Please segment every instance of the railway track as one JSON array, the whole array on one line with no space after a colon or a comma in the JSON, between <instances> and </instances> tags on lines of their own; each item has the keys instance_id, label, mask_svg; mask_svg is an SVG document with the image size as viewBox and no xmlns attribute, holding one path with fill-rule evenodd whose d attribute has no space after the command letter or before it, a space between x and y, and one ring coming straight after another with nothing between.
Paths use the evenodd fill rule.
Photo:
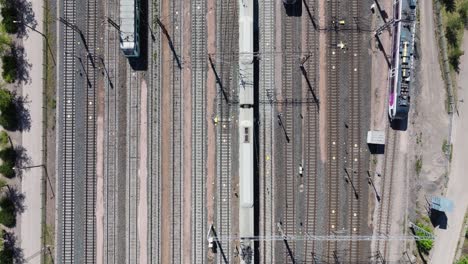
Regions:
<instances>
[{"instance_id":1,"label":"railway track","mask_svg":"<svg viewBox=\"0 0 468 264\"><path fill-rule=\"evenodd\" d=\"M348 211L349 231L351 235L360 235L360 203L359 196L361 193L361 188L362 182L361 175L363 175L361 151L361 143L362 145L360 119L361 121L361 111L360 109L361 101L359 81L359 73L360 47L359 34L353 31L350 35L349 51L348 56L350 57L348 63L349 63L348 74L350 78L349 82L350 86L348 97L347 140L347 150L348 156L347 171L346 171L350 187L348 190ZM360 242L356 241L349 241L349 261L352 263L359 261L359 246ZM350 6L353 17L358 15L358 1L352 1Z\"/></svg>"},{"instance_id":2,"label":"railway track","mask_svg":"<svg viewBox=\"0 0 468 264\"><path fill-rule=\"evenodd\" d=\"M126 216L126 263L138 263L140 258L139 253L139 243L137 226L137 221L139 193L138 179L139 163L139 151L140 119L140 80L137 72L133 71L128 63L127 66L127 148L127 154L126 193L126 201L127 205Z\"/></svg>"},{"instance_id":3,"label":"railway track","mask_svg":"<svg viewBox=\"0 0 468 264\"><path fill-rule=\"evenodd\" d=\"M339 114L340 104L339 100L340 96L340 91L338 78L340 65L340 53L334 48L338 42L338 34L335 30L328 33L328 45L332 47L327 55L327 87L327 107L328 131L327 146L328 150L326 171L328 180L328 235L332 235L336 233L338 227L340 216L340 194L339 190L340 180L340 169L342 168L340 156L341 152L340 125L340 118ZM329 17L328 23L330 24L337 19L338 15L339 2L335 0L331 0L328 6ZM338 246L336 241L329 241L327 247L327 259L335 255Z\"/></svg>"},{"instance_id":4,"label":"railway track","mask_svg":"<svg viewBox=\"0 0 468 264\"><path fill-rule=\"evenodd\" d=\"M205 263L207 254L206 238L207 232L207 222L205 206L206 202L206 158L207 146L206 119L205 115L206 111L206 95L207 57L207 46L206 19L206 0L193 0L191 3L191 23L192 33L191 37L192 41L191 45L192 63L192 161L192 223L192 261L196 263Z\"/></svg>"},{"instance_id":5,"label":"railway track","mask_svg":"<svg viewBox=\"0 0 468 264\"><path fill-rule=\"evenodd\" d=\"M377 230L379 235L388 235L390 232L390 219L391 205L392 195L393 179L394 165L396 153L396 143L398 136L397 131L393 130L389 125L386 131L387 139L386 137L384 165L380 191L381 195L381 199L380 206L378 210L378 226ZM380 256L386 259L387 253L388 241L386 240L382 241L377 239L376 246Z\"/></svg>"},{"instance_id":6,"label":"railway track","mask_svg":"<svg viewBox=\"0 0 468 264\"><path fill-rule=\"evenodd\" d=\"M362 162L361 147L362 143L361 124L361 89L359 80L360 70L361 49L360 34L354 30L349 33L349 48L347 53L348 59L348 72L349 80L347 121L347 157L346 174L349 187L348 190L348 227L350 235L360 235L361 230L360 225L361 210L360 205L360 200L362 180L364 162ZM348 261L351 263L356 263L360 261L360 242L351 240L349 243L349 248ZM359 1L353 0L350 4L351 17L359 17Z\"/></svg>"},{"instance_id":7,"label":"railway track","mask_svg":"<svg viewBox=\"0 0 468 264\"><path fill-rule=\"evenodd\" d=\"M172 137L171 158L172 162L171 171L172 169L171 185L172 191L171 208L172 216L171 241L172 263L183 263L183 234L182 230L183 224L183 174L183 115L183 101L182 70L178 67L177 60L173 58L172 69L172 125L171 130ZM182 45L182 0L171 1L172 22L171 27L172 32L171 36L173 43L173 47L177 55L181 54L182 50L181 43Z\"/></svg>"},{"instance_id":8,"label":"railway track","mask_svg":"<svg viewBox=\"0 0 468 264\"><path fill-rule=\"evenodd\" d=\"M265 235L274 234L276 230L274 215L275 215L274 190L274 175L272 155L273 154L274 124L276 117L274 117L274 109L270 102L274 101L275 93L275 84L274 80L275 72L274 58L275 28L275 2L268 0L260 0L259 7L259 46L260 52L265 54L259 62L260 67L259 93L260 101L264 101L266 104L260 104L259 116L262 121L259 127L259 142L260 149L259 154L260 196L260 209L260 235ZM260 241L260 245L259 263L273 263L275 259L275 249L273 241Z\"/></svg>"},{"instance_id":9,"label":"railway track","mask_svg":"<svg viewBox=\"0 0 468 264\"><path fill-rule=\"evenodd\" d=\"M217 115L219 119L219 124L216 129L217 164L216 213L216 218L215 227L218 236L228 236L236 231L237 227L233 229L231 223L233 214L232 185L232 165L231 160L236 159L232 149L233 139L237 126L232 123L237 117L237 106L230 104L233 97L236 97L238 75L236 63L225 63L225 61L235 61L237 56L226 54L221 54L217 59L218 70L221 81L217 86L218 91L217 102ZM219 32L217 38L217 50L238 51L238 1L217 1L217 32ZM232 263L233 244L229 241L218 242L220 254L217 254L217 263Z\"/></svg>"},{"instance_id":10,"label":"railway track","mask_svg":"<svg viewBox=\"0 0 468 264\"><path fill-rule=\"evenodd\" d=\"M296 121L298 108L295 105L282 108L283 113L277 116L281 123L285 138L282 155L283 162L282 181L284 188L285 195L283 203L284 212L282 222L282 229L285 234L295 234L297 230L298 205L297 202L298 169L296 144L299 138L295 136L297 132ZM295 98L302 95L300 91L301 88L297 65L299 64L299 60L297 56L283 56L282 83L282 94L283 98ZM301 47L297 45L300 43L300 20L298 17L290 16L283 12L282 21L282 33L283 37L282 42L282 46L284 50L297 52ZM283 256L284 262L295 262L297 257L296 246L296 241L284 241L284 250Z\"/></svg>"},{"instance_id":11,"label":"railway track","mask_svg":"<svg viewBox=\"0 0 468 264\"><path fill-rule=\"evenodd\" d=\"M119 32L106 22L105 39L106 38L104 67L105 75L104 81L105 91L105 130L106 136L104 139L104 161L104 206L105 210L104 227L104 263L118 263L118 213L119 209L118 196L119 189L118 178L118 134L119 122L118 107L119 107L117 90L119 86L119 78L117 78L119 69ZM107 0L106 16L113 21L118 21L119 4L119 0Z\"/></svg>"},{"instance_id":12,"label":"railway track","mask_svg":"<svg viewBox=\"0 0 468 264\"><path fill-rule=\"evenodd\" d=\"M76 67L74 54L75 52L75 31L66 25L62 26L63 32L63 88L61 104L62 133L61 142L62 165L61 190L59 193L61 194L61 212L59 212L60 222L59 229L60 241L57 254L59 259L59 263L73 263L75 255L74 245L75 227L74 215L75 207L74 195L75 187L75 122L76 118L75 113L75 77ZM66 20L74 24L76 21L76 2L72 0L64 0L63 5L63 15Z\"/></svg>"},{"instance_id":13,"label":"railway track","mask_svg":"<svg viewBox=\"0 0 468 264\"><path fill-rule=\"evenodd\" d=\"M308 101L314 101L302 107L305 120L304 133L304 146L307 146L304 150L304 173L303 180L306 197L305 198L306 209L304 231L310 234L317 234L317 184L318 170L317 166L318 152L318 148L313 146L319 146L318 130L319 126L319 105L315 101L319 96L317 86L318 88L318 67L318 54L317 50L318 42L318 34L312 23L309 20L306 27L307 35L307 45L306 50L309 50L312 54L308 59L304 65L311 87L305 87L303 97ZM315 263L315 240L306 240L304 243L304 254L303 258L306 263ZM311 12L315 12L316 0L308 0L307 4ZM314 95L310 89L313 89Z\"/></svg>"},{"instance_id":14,"label":"railway track","mask_svg":"<svg viewBox=\"0 0 468 264\"><path fill-rule=\"evenodd\" d=\"M86 91L86 167L85 190L85 223L84 227L85 231L85 237L84 263L95 263L96 259L96 220L95 216L96 200L96 107L95 109L97 77L96 60L98 56L96 56L97 40L97 0L87 0L87 38L86 40L88 49L87 64L86 62L87 72L88 84Z\"/></svg>"},{"instance_id":15,"label":"railway track","mask_svg":"<svg viewBox=\"0 0 468 264\"><path fill-rule=\"evenodd\" d=\"M149 137L148 158L148 170L150 177L148 177L148 197L149 201L148 210L148 228L149 232L148 239L148 263L161 263L161 216L161 195L160 191L161 187L161 163L160 159L161 155L161 133L160 129L161 111L160 107L161 95L161 81L160 76L161 70L160 65L162 65L161 56L161 46L160 31L155 18L160 17L160 0L150 1L149 8L148 24L155 30L155 37L154 41L150 38L148 39L149 67L149 87L148 91L150 111L148 111L148 120L152 120L148 124Z\"/></svg>"}]
</instances>

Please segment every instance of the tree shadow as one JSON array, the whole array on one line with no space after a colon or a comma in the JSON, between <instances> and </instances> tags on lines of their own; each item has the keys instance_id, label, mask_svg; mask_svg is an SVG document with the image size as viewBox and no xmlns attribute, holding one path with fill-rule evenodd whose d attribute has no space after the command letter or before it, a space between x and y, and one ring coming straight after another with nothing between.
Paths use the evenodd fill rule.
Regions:
<instances>
[{"instance_id":1,"label":"tree shadow","mask_svg":"<svg viewBox=\"0 0 468 264\"><path fill-rule=\"evenodd\" d=\"M25 263L25 259L24 256L23 251L18 245L16 236L12 232L4 231L3 234L3 248L0 252L0 257L4 261L6 261L3 263L15 263L19 264L21 263Z\"/></svg>"},{"instance_id":2,"label":"tree shadow","mask_svg":"<svg viewBox=\"0 0 468 264\"><path fill-rule=\"evenodd\" d=\"M24 169L25 170L30 170L29 166L31 166L31 159L27 154L26 150L23 146L19 146L19 145L14 148L16 156L15 157L15 169L16 167L15 173L18 177L22 178Z\"/></svg>"},{"instance_id":3,"label":"tree shadow","mask_svg":"<svg viewBox=\"0 0 468 264\"><path fill-rule=\"evenodd\" d=\"M36 21L34 12L32 8L32 4L30 1L24 0L8 0L15 8L17 10L17 14L16 21L18 21L17 26L17 30L16 34L18 38L22 38L28 35L27 29L30 28L35 28L37 25L37 21Z\"/></svg>"},{"instance_id":4,"label":"tree shadow","mask_svg":"<svg viewBox=\"0 0 468 264\"><path fill-rule=\"evenodd\" d=\"M16 81L22 84L30 83L31 79L30 78L29 72L31 68L32 64L28 62L24 48L20 46L13 46L11 52L11 53L14 58L16 62Z\"/></svg>"},{"instance_id":5,"label":"tree shadow","mask_svg":"<svg viewBox=\"0 0 468 264\"><path fill-rule=\"evenodd\" d=\"M25 107L30 103L30 102L27 96L26 97L19 95L14 95L13 103L15 107L16 111L16 115L17 121L16 125L15 130L21 131L29 131L31 127L31 118L29 109Z\"/></svg>"},{"instance_id":6,"label":"tree shadow","mask_svg":"<svg viewBox=\"0 0 468 264\"><path fill-rule=\"evenodd\" d=\"M5 194L8 199L10 199L14 206L14 210L16 214L20 214L24 212L25 208L24 202L25 196L24 194L19 191L16 187L8 186L8 187Z\"/></svg>"}]
</instances>

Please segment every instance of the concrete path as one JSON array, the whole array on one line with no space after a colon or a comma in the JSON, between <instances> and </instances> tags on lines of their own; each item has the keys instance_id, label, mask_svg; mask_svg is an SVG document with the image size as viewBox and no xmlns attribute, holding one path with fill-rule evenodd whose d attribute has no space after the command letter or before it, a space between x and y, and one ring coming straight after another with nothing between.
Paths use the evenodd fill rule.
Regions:
<instances>
[{"instance_id":1,"label":"concrete path","mask_svg":"<svg viewBox=\"0 0 468 264\"><path fill-rule=\"evenodd\" d=\"M42 117L43 95L43 37L37 32L28 29L28 38L23 43L28 62L32 65L29 72L31 80L28 84L23 85L23 96L28 98L30 102L27 106L31 116L31 130L22 132L22 144L31 160L30 166L42 165L42 154L43 146L42 142L43 128ZM26 197L24 201L25 211L21 216L19 221L21 234L19 236L26 263L40 264L41 252L41 218L42 214L41 193L41 181L43 168L41 166L23 170L23 177L21 185L22 191ZM36 31L43 32L43 4L42 0L31 0L33 9L37 23Z\"/></svg>"},{"instance_id":2,"label":"concrete path","mask_svg":"<svg viewBox=\"0 0 468 264\"><path fill-rule=\"evenodd\" d=\"M448 228L444 230L439 229L435 231L436 237L434 248L431 255L431 263L437 264L442 263L452 263L455 255L466 210L468 203L468 193L467 189L468 183L468 178L466 174L468 170L468 165L467 161L468 153L468 140L466 136L468 131L468 55L464 55L461 59L461 69L458 82L459 86L458 93L458 99L465 101L458 104L458 115L454 114L453 125L452 140L454 148L453 153L453 157L446 196L454 201L455 207L453 212L447 214L448 222ZM468 31L465 31L465 36L463 44L463 50L468 52Z\"/></svg>"}]
</instances>

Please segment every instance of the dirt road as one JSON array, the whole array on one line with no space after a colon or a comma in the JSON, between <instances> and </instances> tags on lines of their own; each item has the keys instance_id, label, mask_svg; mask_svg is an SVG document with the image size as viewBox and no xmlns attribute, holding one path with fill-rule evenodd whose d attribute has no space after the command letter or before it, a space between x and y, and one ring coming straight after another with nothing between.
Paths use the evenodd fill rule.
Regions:
<instances>
[{"instance_id":1,"label":"dirt road","mask_svg":"<svg viewBox=\"0 0 468 264\"><path fill-rule=\"evenodd\" d=\"M458 242L464 218L468 203L468 192L465 190L468 185L468 177L466 177L466 171L468 171L468 164L465 159L468 155L468 142L466 135L468 128L468 102L460 102L458 108L458 114L453 117L452 142L454 147L453 156L446 197L454 201L455 207L453 212L447 214L448 222L448 228L444 230L439 229L435 231L436 236L435 245L431 257L430 263L453 263L453 259L455 255ZM461 69L458 81L459 87L458 92L458 96L460 100L468 99L468 55L464 55L461 59ZM463 44L463 50L468 52L468 31L465 31L465 36Z\"/></svg>"}]
</instances>

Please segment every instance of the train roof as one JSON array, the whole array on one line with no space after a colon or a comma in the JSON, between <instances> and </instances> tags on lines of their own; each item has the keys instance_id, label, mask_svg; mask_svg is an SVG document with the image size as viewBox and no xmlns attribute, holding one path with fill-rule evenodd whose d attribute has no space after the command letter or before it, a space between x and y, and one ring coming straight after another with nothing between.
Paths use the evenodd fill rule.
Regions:
<instances>
[{"instance_id":1,"label":"train roof","mask_svg":"<svg viewBox=\"0 0 468 264\"><path fill-rule=\"evenodd\" d=\"M135 23L135 16L136 12L139 12L137 8L137 0L122 0L120 3L120 29L121 41L125 43L126 42L131 42L123 45L130 46L135 40L135 30L136 32Z\"/></svg>"}]
</instances>

